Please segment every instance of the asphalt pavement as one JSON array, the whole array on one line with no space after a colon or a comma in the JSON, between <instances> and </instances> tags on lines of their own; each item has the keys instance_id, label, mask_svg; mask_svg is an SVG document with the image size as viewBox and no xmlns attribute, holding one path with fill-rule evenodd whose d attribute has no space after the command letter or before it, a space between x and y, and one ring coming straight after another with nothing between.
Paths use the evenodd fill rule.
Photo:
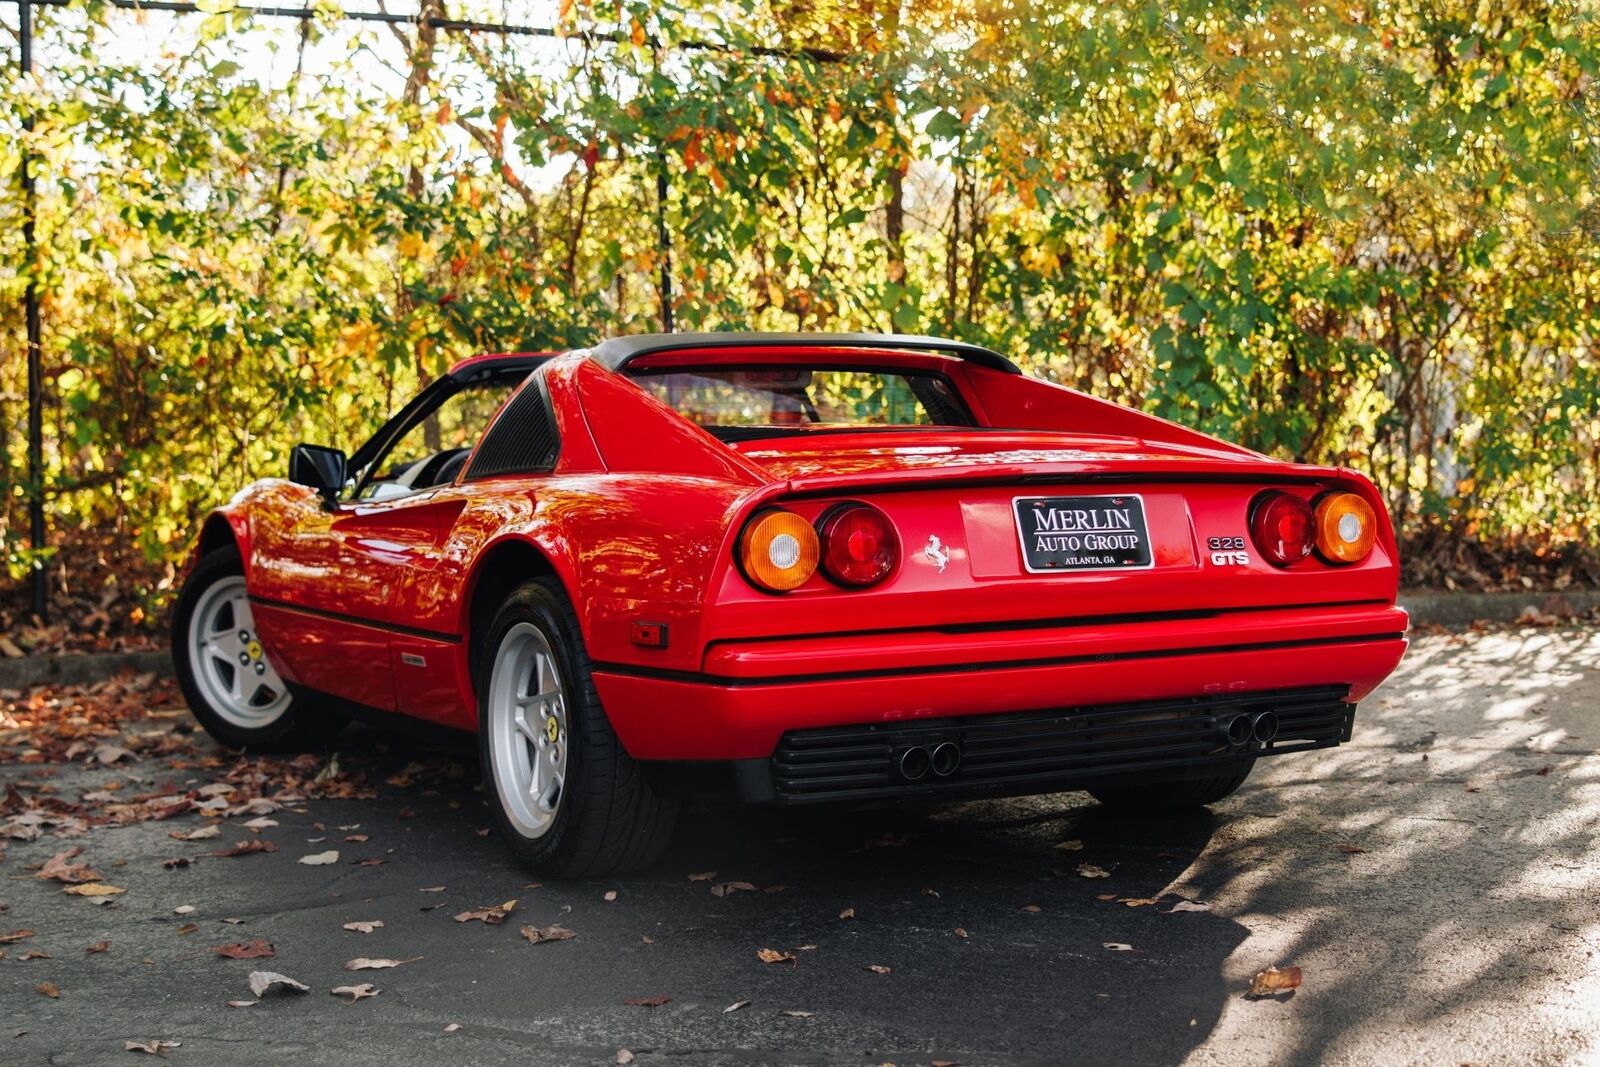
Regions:
<instances>
[{"instance_id":1,"label":"asphalt pavement","mask_svg":"<svg viewBox=\"0 0 1600 1067\"><path fill-rule=\"evenodd\" d=\"M186 1064L960 1064L1600 1063L1600 717L1600 630L1564 628L1420 637L1396 676L1359 711L1352 745L1262 762L1242 792L1202 814L1151 820L1113 818L1080 793L911 811L784 812L700 806L686 814L667 857L650 872L607 881L535 884L488 835L471 757L356 729L339 743L340 772L361 766L376 796L292 803L252 831L248 812L211 820L196 814L2 843L0 934L34 933L0 945L0 1064L135 1063L124 1042L178 1041L159 1055ZM229 761L203 740L194 757L0 763L0 790L64 798L207 786ZM80 898L29 869L72 846L119 895ZM1301 968L1300 988L1268 999L1245 997L1253 975L1270 966ZM262 969L308 985L308 993L252 995L247 978ZM126 724L127 737L186 729L173 711ZM273 947L267 959L224 959L216 948L261 939ZM224 858L200 853L267 839L276 850ZM516 900L499 925L456 916ZM351 1004L330 989L364 983L381 991ZM189 843L171 836L220 822L218 837ZM408 962L374 971L344 969L359 957ZM522 931L554 926L574 936L534 943ZM329 850L339 855L322 866L299 861ZM380 920L368 934L343 925Z\"/></svg>"}]
</instances>

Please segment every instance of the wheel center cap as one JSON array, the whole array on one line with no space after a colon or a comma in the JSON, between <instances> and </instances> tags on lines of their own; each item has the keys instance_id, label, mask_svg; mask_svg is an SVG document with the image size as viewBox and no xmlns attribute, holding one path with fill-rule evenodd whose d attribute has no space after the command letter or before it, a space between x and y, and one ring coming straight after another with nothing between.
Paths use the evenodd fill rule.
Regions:
<instances>
[{"instance_id":1,"label":"wheel center cap","mask_svg":"<svg viewBox=\"0 0 1600 1067\"><path fill-rule=\"evenodd\" d=\"M246 653L253 662L262 659L263 651L260 641L252 639L246 646Z\"/></svg>"},{"instance_id":2,"label":"wheel center cap","mask_svg":"<svg viewBox=\"0 0 1600 1067\"><path fill-rule=\"evenodd\" d=\"M558 720L552 715L546 721L546 733L548 741L553 743L559 739L560 727Z\"/></svg>"}]
</instances>

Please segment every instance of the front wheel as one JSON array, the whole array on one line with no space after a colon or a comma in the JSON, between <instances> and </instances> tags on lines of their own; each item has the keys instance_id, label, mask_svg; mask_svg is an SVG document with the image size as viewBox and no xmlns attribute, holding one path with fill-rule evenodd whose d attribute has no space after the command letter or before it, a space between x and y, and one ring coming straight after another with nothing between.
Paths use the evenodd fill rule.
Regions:
<instances>
[{"instance_id":1,"label":"front wheel","mask_svg":"<svg viewBox=\"0 0 1600 1067\"><path fill-rule=\"evenodd\" d=\"M480 762L490 795L491 817L501 836L524 867L550 877L586 877L635 869L652 863L666 847L676 812L674 802L658 796L613 732L593 684L590 664L573 609L557 583L535 579L516 589L499 608L482 641L478 673Z\"/></svg>"},{"instance_id":2,"label":"front wheel","mask_svg":"<svg viewBox=\"0 0 1600 1067\"><path fill-rule=\"evenodd\" d=\"M212 737L230 747L255 751L294 751L312 747L334 735L345 723L333 712L292 694L272 665L254 623L240 552L232 546L202 556L184 585L174 611L172 641L174 664L180 686L195 718Z\"/></svg>"},{"instance_id":3,"label":"front wheel","mask_svg":"<svg viewBox=\"0 0 1600 1067\"><path fill-rule=\"evenodd\" d=\"M1119 810L1143 812L1181 811L1209 805L1230 796L1244 783L1254 766L1253 757L1213 776L1122 785L1111 783L1090 788L1088 792L1103 805Z\"/></svg>"}]
</instances>

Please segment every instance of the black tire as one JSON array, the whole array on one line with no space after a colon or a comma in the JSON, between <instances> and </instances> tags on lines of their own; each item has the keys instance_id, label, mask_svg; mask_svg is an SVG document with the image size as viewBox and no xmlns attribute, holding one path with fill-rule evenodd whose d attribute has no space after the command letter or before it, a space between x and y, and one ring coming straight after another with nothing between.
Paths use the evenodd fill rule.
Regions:
<instances>
[{"instance_id":1,"label":"black tire","mask_svg":"<svg viewBox=\"0 0 1600 1067\"><path fill-rule=\"evenodd\" d=\"M677 814L676 800L658 795L646 777L642 765L629 756L614 732L593 684L592 667L573 608L558 581L538 578L517 587L501 605L478 645L476 684L479 708L479 753L491 821L521 866L544 877L583 878L636 870L656 862L668 844ZM499 791L491 750L489 703L494 666L511 629L529 622L543 634L561 676L566 720L566 773L552 824L535 838L520 831L506 812Z\"/></svg>"},{"instance_id":2,"label":"black tire","mask_svg":"<svg viewBox=\"0 0 1600 1067\"><path fill-rule=\"evenodd\" d=\"M1087 792L1103 805L1122 811L1155 813L1189 810L1215 803L1231 795L1246 781L1255 763L1253 758L1213 776L1122 785L1110 783L1089 788Z\"/></svg>"},{"instance_id":3,"label":"black tire","mask_svg":"<svg viewBox=\"0 0 1600 1067\"><path fill-rule=\"evenodd\" d=\"M319 747L334 737L347 723L343 717L303 695L291 695L286 708L274 721L254 729L228 721L208 699L197 675L199 666L192 661L188 638L196 607L206 592L220 581L243 578L244 570L239 548L232 545L211 551L200 559L183 586L173 612L171 646L176 674L187 704L198 722L215 740L229 747L257 752L298 752Z\"/></svg>"}]
</instances>

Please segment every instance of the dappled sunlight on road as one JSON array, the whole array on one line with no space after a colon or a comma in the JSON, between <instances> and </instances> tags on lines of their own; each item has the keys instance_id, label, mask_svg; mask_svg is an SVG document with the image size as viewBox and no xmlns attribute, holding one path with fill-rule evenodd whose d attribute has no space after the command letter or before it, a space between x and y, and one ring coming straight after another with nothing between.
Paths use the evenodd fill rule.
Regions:
<instances>
[{"instance_id":1,"label":"dappled sunlight on road","mask_svg":"<svg viewBox=\"0 0 1600 1067\"><path fill-rule=\"evenodd\" d=\"M1310 758L1266 762L1234 802L1218 807L1224 818L1210 846L1171 889L1207 899L1251 928L1251 935L1224 965L1231 986L1271 962L1303 967L1306 983L1284 1010L1266 1016L1256 1004L1233 999L1191 1062L1285 1062L1293 1060L1412 1062L1502 1061L1521 1039L1530 1051L1559 1034L1590 1050L1600 1026L1600 965L1596 959L1600 879L1600 635L1588 630L1532 630L1420 638L1398 672L1360 708L1353 744Z\"/></svg>"}]
</instances>

